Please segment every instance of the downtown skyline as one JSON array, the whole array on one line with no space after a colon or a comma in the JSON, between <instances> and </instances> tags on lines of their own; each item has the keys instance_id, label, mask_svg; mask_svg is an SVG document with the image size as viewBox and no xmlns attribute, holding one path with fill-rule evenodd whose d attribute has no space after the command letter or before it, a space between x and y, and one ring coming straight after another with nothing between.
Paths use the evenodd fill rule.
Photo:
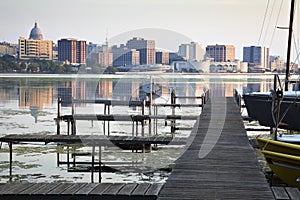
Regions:
<instances>
[{"instance_id":1,"label":"downtown skyline","mask_svg":"<svg viewBox=\"0 0 300 200\"><path fill-rule=\"evenodd\" d=\"M270 43L281 1L270 1L269 6L269 10L266 15L265 27L262 33L260 43L258 43L259 38L267 4L267 0L255 0L251 1L241 0L214 0L208 1L204 0L194 1L191 0L183 1L176 0L172 1L167 0L163 1L153 0L155 1L139 1L135 0L121 1L115 0L109 1L83 0L65 1L41 1L31 0L25 1L9 0L2 0L1 7L4 8L0 15L0 27L1 25L0 41L6 41L16 43L20 36L28 37L30 28L36 20L44 34L44 38L55 42L62 38L76 38L99 44L104 43L107 36L110 45L118 43L125 43L127 39L134 37L141 37L156 40L158 48L165 49L172 51L177 51L180 44L192 41L197 41L204 47L208 45L221 44L231 44L236 46L236 57L242 59L243 46L257 45L266 46L270 46L270 55L279 55L285 57L287 41L287 30L275 30L273 41L274 42ZM288 15L290 7L290 1L283 1L282 6L277 25L282 26L288 26ZM273 8L272 14L273 18L269 21L268 16L272 16L270 8ZM170 39L168 36L171 32L175 36ZM169 39L171 42L159 42L167 40L165 38ZM294 27L296 34L298 30Z\"/></svg>"}]
</instances>

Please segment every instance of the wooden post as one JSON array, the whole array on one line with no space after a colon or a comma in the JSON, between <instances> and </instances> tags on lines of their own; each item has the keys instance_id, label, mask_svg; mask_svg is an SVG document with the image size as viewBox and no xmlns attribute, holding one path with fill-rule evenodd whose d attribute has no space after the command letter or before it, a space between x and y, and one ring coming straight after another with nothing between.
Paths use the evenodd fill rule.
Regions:
<instances>
[{"instance_id":1,"label":"wooden post","mask_svg":"<svg viewBox=\"0 0 300 200\"><path fill-rule=\"evenodd\" d=\"M108 121L108 136L110 136L110 121ZM110 115L110 105L108 105L108 115Z\"/></svg>"},{"instance_id":2,"label":"wooden post","mask_svg":"<svg viewBox=\"0 0 300 200\"><path fill-rule=\"evenodd\" d=\"M10 152L9 153L9 170L10 182L12 179L12 142L10 142L8 143Z\"/></svg>"},{"instance_id":3,"label":"wooden post","mask_svg":"<svg viewBox=\"0 0 300 200\"><path fill-rule=\"evenodd\" d=\"M172 111L172 115L175 116L175 112L176 96L174 88L171 93L171 97ZM174 136L176 127L175 126L176 121L173 119L171 121L171 132L173 138Z\"/></svg>"},{"instance_id":4,"label":"wooden post","mask_svg":"<svg viewBox=\"0 0 300 200\"><path fill-rule=\"evenodd\" d=\"M75 111L74 99L72 97L72 116L73 118L71 123L72 135L76 135L76 122L74 117Z\"/></svg>"},{"instance_id":5,"label":"wooden post","mask_svg":"<svg viewBox=\"0 0 300 200\"><path fill-rule=\"evenodd\" d=\"M99 145L99 183L101 183L102 179L102 175L101 174L102 170L101 161L101 145Z\"/></svg>"},{"instance_id":6,"label":"wooden post","mask_svg":"<svg viewBox=\"0 0 300 200\"><path fill-rule=\"evenodd\" d=\"M145 115L145 111L146 101L144 100L143 99L142 112L143 117ZM144 128L145 122L146 121L142 120L142 122L141 126L142 124L141 128L142 126L141 135L144 136Z\"/></svg>"},{"instance_id":7,"label":"wooden post","mask_svg":"<svg viewBox=\"0 0 300 200\"><path fill-rule=\"evenodd\" d=\"M105 129L106 121L104 119L103 124L103 132L105 136ZM108 105L104 104L104 116L106 113L106 106Z\"/></svg>"},{"instance_id":8,"label":"wooden post","mask_svg":"<svg viewBox=\"0 0 300 200\"><path fill-rule=\"evenodd\" d=\"M91 183L94 183L94 158L95 150L95 146L93 143L92 150L92 160L91 175Z\"/></svg>"},{"instance_id":9,"label":"wooden post","mask_svg":"<svg viewBox=\"0 0 300 200\"><path fill-rule=\"evenodd\" d=\"M56 120L57 126L57 135L60 135L60 122L61 118L60 120L61 114L61 100L62 102L61 98L58 98L58 106L57 110L58 108L57 113L57 122Z\"/></svg>"},{"instance_id":10,"label":"wooden post","mask_svg":"<svg viewBox=\"0 0 300 200\"><path fill-rule=\"evenodd\" d=\"M152 82L152 76L150 76L150 89L149 102L150 100L149 105L149 126L148 124L149 128L149 136L151 136L151 131L152 133L151 126L152 126L151 121L152 103L153 98L152 95L152 89L153 91Z\"/></svg>"}]
</instances>

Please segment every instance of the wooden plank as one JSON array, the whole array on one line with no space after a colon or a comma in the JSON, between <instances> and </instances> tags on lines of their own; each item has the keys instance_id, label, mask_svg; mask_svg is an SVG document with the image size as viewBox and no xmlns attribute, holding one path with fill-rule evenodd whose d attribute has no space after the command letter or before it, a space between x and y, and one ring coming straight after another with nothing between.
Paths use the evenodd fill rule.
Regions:
<instances>
[{"instance_id":1,"label":"wooden plank","mask_svg":"<svg viewBox=\"0 0 300 200\"><path fill-rule=\"evenodd\" d=\"M74 194L77 195L89 195L89 194L93 189L99 185L101 184L99 183L90 183L86 185L80 189Z\"/></svg>"},{"instance_id":2,"label":"wooden plank","mask_svg":"<svg viewBox=\"0 0 300 200\"><path fill-rule=\"evenodd\" d=\"M75 183L73 184L64 191L60 194L62 195L73 195L77 192L83 187L87 184L85 183Z\"/></svg>"},{"instance_id":3,"label":"wooden plank","mask_svg":"<svg viewBox=\"0 0 300 200\"><path fill-rule=\"evenodd\" d=\"M47 183L35 183L37 184L33 184L32 187L30 187L26 189L19 193L19 195L30 195L43 188L47 186L49 184Z\"/></svg>"},{"instance_id":4,"label":"wooden plank","mask_svg":"<svg viewBox=\"0 0 300 200\"><path fill-rule=\"evenodd\" d=\"M291 200L299 200L300 198L300 192L298 188L288 187L285 188L285 189L287 192Z\"/></svg>"},{"instance_id":5,"label":"wooden plank","mask_svg":"<svg viewBox=\"0 0 300 200\"><path fill-rule=\"evenodd\" d=\"M60 185L62 183L48 183L46 186L39 189L33 192L32 195L45 195L52 190Z\"/></svg>"},{"instance_id":6,"label":"wooden plank","mask_svg":"<svg viewBox=\"0 0 300 200\"><path fill-rule=\"evenodd\" d=\"M126 196L130 196L132 192L136 188L138 184L136 183L129 183L125 184L123 188L117 193L118 197L120 195Z\"/></svg>"},{"instance_id":7,"label":"wooden plank","mask_svg":"<svg viewBox=\"0 0 300 200\"><path fill-rule=\"evenodd\" d=\"M62 183L60 184L56 187L47 193L47 195L58 195L62 193L67 189L72 186L72 183Z\"/></svg>"},{"instance_id":8,"label":"wooden plank","mask_svg":"<svg viewBox=\"0 0 300 200\"><path fill-rule=\"evenodd\" d=\"M275 199L285 200L289 200L290 199L287 193L283 187L273 187L271 188L274 195Z\"/></svg>"},{"instance_id":9,"label":"wooden plank","mask_svg":"<svg viewBox=\"0 0 300 200\"><path fill-rule=\"evenodd\" d=\"M158 196L159 193L163 186L164 185L159 183L155 183L150 186L145 194L145 196Z\"/></svg>"},{"instance_id":10,"label":"wooden plank","mask_svg":"<svg viewBox=\"0 0 300 200\"><path fill-rule=\"evenodd\" d=\"M113 196L117 195L117 194L122 188L125 184L121 183L115 183L111 185L109 185L111 186L107 188L103 193L103 195L115 195Z\"/></svg>"},{"instance_id":11,"label":"wooden plank","mask_svg":"<svg viewBox=\"0 0 300 200\"><path fill-rule=\"evenodd\" d=\"M151 185L150 183L140 183L135 189L132 193L132 195L137 196L144 196L148 189Z\"/></svg>"},{"instance_id":12,"label":"wooden plank","mask_svg":"<svg viewBox=\"0 0 300 200\"><path fill-rule=\"evenodd\" d=\"M88 194L91 195L102 195L104 191L112 185L112 183L102 183L100 184L99 184L91 190Z\"/></svg>"},{"instance_id":13,"label":"wooden plank","mask_svg":"<svg viewBox=\"0 0 300 200\"><path fill-rule=\"evenodd\" d=\"M24 190L33 186L33 183L21 183L17 184L14 184L10 185L10 188L8 190L4 191L1 192L3 196L4 195L15 195L23 191Z\"/></svg>"}]
</instances>

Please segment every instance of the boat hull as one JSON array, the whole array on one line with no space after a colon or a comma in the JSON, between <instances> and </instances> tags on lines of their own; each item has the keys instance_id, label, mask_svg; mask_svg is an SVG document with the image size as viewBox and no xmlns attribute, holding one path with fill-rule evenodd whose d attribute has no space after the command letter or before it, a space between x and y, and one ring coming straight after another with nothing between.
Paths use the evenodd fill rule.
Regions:
<instances>
[{"instance_id":1,"label":"boat hull","mask_svg":"<svg viewBox=\"0 0 300 200\"><path fill-rule=\"evenodd\" d=\"M263 138L257 138L258 144L260 148L260 149L274 152L286 154L297 156L300 156L300 145L293 144L284 142L277 141L265 139Z\"/></svg>"},{"instance_id":2,"label":"boat hull","mask_svg":"<svg viewBox=\"0 0 300 200\"><path fill-rule=\"evenodd\" d=\"M270 167L275 174L283 181L289 185L292 186L300 188L300 183L296 181L300 176L300 157L281 153L264 150L265 151L262 151Z\"/></svg>"},{"instance_id":3,"label":"boat hull","mask_svg":"<svg viewBox=\"0 0 300 200\"><path fill-rule=\"evenodd\" d=\"M260 125L270 127L276 127L272 115L272 99L271 95L245 94L244 93L243 97L248 114L249 117L253 120L257 120ZM300 131L300 100L295 100L296 97L285 97L281 103L280 112L280 119L282 119L280 122L279 127L284 129Z\"/></svg>"}]
</instances>

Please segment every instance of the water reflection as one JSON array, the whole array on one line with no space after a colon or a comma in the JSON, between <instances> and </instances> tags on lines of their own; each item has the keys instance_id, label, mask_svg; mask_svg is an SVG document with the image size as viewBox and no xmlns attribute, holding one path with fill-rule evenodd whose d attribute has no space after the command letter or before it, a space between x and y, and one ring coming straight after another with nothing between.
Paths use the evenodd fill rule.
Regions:
<instances>
[{"instance_id":1,"label":"water reflection","mask_svg":"<svg viewBox=\"0 0 300 200\"><path fill-rule=\"evenodd\" d=\"M113 78L74 78L66 77L41 79L43 78L0 78L0 136L12 133L56 134L56 127L53 119L57 114L57 99L62 98L63 113L69 114L72 99L109 99L129 101L130 100L139 100L144 98L145 87L142 86L150 83L150 77L146 76L139 78L121 78L117 75ZM155 99L156 103L170 103L170 90L175 89L177 96L201 96L204 90L210 90L212 96L232 96L233 89L237 89L241 92L258 91L267 91L272 88L272 84L273 78L240 76L197 76L189 77L184 75L175 78L171 76L152 76L152 83L159 85L159 98ZM36 179L43 181L52 181L59 177L63 180L73 180L76 176L79 180L89 182L90 176L80 174L74 175L68 175L63 171L67 168L56 168L55 163L57 150L55 145L52 146L42 146L43 150L40 154L34 153L27 153L24 151L16 156L15 160L24 163L28 162L32 164L32 169L19 167L17 174L23 174L22 179L26 180L30 175L36 173L37 170L43 174L52 173ZM169 165L180 155L179 148L170 148L155 152L147 155L127 153L108 150L103 152L103 160L113 162L113 161L128 162L134 160L142 160L144 169L152 166L161 168ZM91 127L91 125L78 122L78 133L95 134L103 134L102 129L103 125L102 122L94 124L95 128ZM126 134L131 132L131 124L112 124L111 134ZM4 176L8 174L5 167L7 158L7 153L3 149L0 153L0 159L5 163L0 163L1 181L7 180ZM99 113L103 107L92 106L84 104L76 104L78 111ZM176 109L176 113L181 114L185 112L189 115L196 115L200 113L200 109L190 108ZM176 103L193 104L201 103L200 99L191 99L178 99ZM128 108L122 108L119 106L114 106L111 112L114 114L124 113L129 114ZM108 181L113 178L112 183L119 179L114 175L103 174L103 181ZM171 131L161 122L158 126L161 134L165 134ZM191 127L194 123L178 122L179 126L186 128ZM166 114L171 113L170 109L160 107L159 114ZM189 135L189 131L179 131L178 136L185 137ZM129 179L139 181L137 177ZM33 118L34 125L28 118ZM16 147L18 149L23 148L21 145ZM87 157L83 162L90 161Z\"/></svg>"}]
</instances>

